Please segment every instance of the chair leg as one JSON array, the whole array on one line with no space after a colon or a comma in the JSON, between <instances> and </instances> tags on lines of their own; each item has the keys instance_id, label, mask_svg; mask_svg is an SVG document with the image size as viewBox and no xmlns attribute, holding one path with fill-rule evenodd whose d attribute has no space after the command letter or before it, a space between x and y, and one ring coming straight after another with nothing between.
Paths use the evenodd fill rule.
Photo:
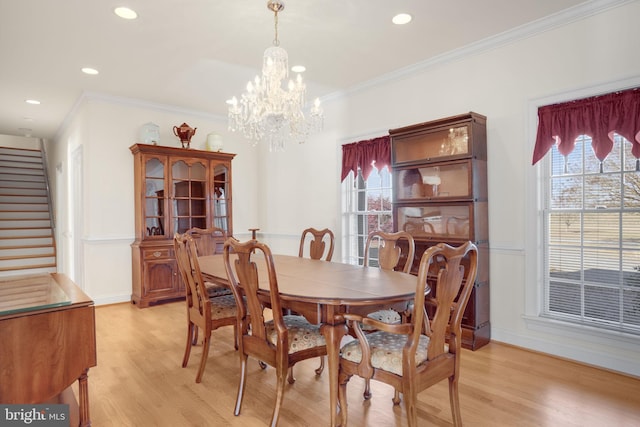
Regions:
<instances>
[{"instance_id":1,"label":"chair leg","mask_svg":"<svg viewBox=\"0 0 640 427\"><path fill-rule=\"evenodd\" d=\"M347 384L351 376L344 376L340 375L339 380L338 401L340 413L339 414L341 422L340 425L346 427L348 414L347 407Z\"/></svg>"},{"instance_id":2,"label":"chair leg","mask_svg":"<svg viewBox=\"0 0 640 427\"><path fill-rule=\"evenodd\" d=\"M410 385L404 387L403 392L403 396L405 403L405 407L407 415L408 423L409 427L418 427L417 418L417 401L416 390L412 384L408 384Z\"/></svg>"},{"instance_id":3,"label":"chair leg","mask_svg":"<svg viewBox=\"0 0 640 427\"><path fill-rule=\"evenodd\" d=\"M196 378L196 383L200 383L205 369L208 358L208 354L210 346L211 337L211 333L204 336L203 341L203 346L200 364L199 367Z\"/></svg>"},{"instance_id":4,"label":"chair leg","mask_svg":"<svg viewBox=\"0 0 640 427\"><path fill-rule=\"evenodd\" d=\"M190 355L190 351L193 344L193 339L194 329L195 325L189 321L188 323L187 338L186 346L185 351L183 358L182 365L183 368L187 366Z\"/></svg>"},{"instance_id":5,"label":"chair leg","mask_svg":"<svg viewBox=\"0 0 640 427\"><path fill-rule=\"evenodd\" d=\"M285 388L285 383L287 379L289 369L281 366L276 366L276 383L277 387L276 392L276 399L271 423L271 427L276 427L278 422L280 411L282 405Z\"/></svg>"},{"instance_id":6,"label":"chair leg","mask_svg":"<svg viewBox=\"0 0 640 427\"><path fill-rule=\"evenodd\" d=\"M315 371L316 375L321 375L322 371L323 372L325 365L325 360L324 356L321 356L320 359L320 365Z\"/></svg>"},{"instance_id":7,"label":"chair leg","mask_svg":"<svg viewBox=\"0 0 640 427\"><path fill-rule=\"evenodd\" d=\"M365 379L365 389L363 393L363 397L365 400L369 400L370 399L372 395L370 389L370 379Z\"/></svg>"},{"instance_id":8,"label":"chair leg","mask_svg":"<svg viewBox=\"0 0 640 427\"><path fill-rule=\"evenodd\" d=\"M287 380L289 384L294 384L295 380L293 373L293 366L290 366L288 372L288 376Z\"/></svg>"},{"instance_id":9,"label":"chair leg","mask_svg":"<svg viewBox=\"0 0 640 427\"><path fill-rule=\"evenodd\" d=\"M234 329L234 346L236 351L237 351L239 347L238 342L239 337L238 334L238 328L237 324L235 324L233 325Z\"/></svg>"},{"instance_id":10,"label":"chair leg","mask_svg":"<svg viewBox=\"0 0 640 427\"><path fill-rule=\"evenodd\" d=\"M400 393L397 389L395 390L394 391L394 396L392 399L393 404L395 405L399 405L401 401L400 394Z\"/></svg>"},{"instance_id":11,"label":"chair leg","mask_svg":"<svg viewBox=\"0 0 640 427\"><path fill-rule=\"evenodd\" d=\"M242 403L246 380L246 375L247 355L240 353L241 369L240 374L240 378L237 395L236 403L234 411L234 415L238 416L240 413Z\"/></svg>"},{"instance_id":12,"label":"chair leg","mask_svg":"<svg viewBox=\"0 0 640 427\"><path fill-rule=\"evenodd\" d=\"M456 376L449 377L449 389L451 409L452 411L453 425L457 427L462 427L462 421L460 409L458 387L458 382Z\"/></svg>"}]
</instances>

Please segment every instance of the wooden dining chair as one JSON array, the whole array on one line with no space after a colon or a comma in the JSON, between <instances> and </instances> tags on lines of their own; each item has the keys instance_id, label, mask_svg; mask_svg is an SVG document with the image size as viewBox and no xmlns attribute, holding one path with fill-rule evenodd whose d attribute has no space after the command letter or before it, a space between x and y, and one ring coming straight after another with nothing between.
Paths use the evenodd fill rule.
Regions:
<instances>
[{"instance_id":1,"label":"wooden dining chair","mask_svg":"<svg viewBox=\"0 0 640 427\"><path fill-rule=\"evenodd\" d=\"M237 302L246 299L246 307L242 304L238 304L239 353L241 365L240 378L234 415L240 415L247 374L247 361L248 355L276 368L276 393L275 404L271 420L271 426L277 426L289 368L302 360L326 355L326 343L319 326L310 324L304 317L296 315L283 315L275 267L272 255L268 246L255 240L243 242L230 238L225 243L223 252L226 274ZM272 320L267 320L264 313L267 308L271 309ZM264 295L268 291L268 298Z\"/></svg>"},{"instance_id":2,"label":"wooden dining chair","mask_svg":"<svg viewBox=\"0 0 640 427\"><path fill-rule=\"evenodd\" d=\"M412 235L404 231L389 233L378 230L369 233L366 241L363 266L370 266L373 264L371 255L374 248L377 248L377 260L375 263L379 268L387 270L397 270L405 273L409 273L412 265L415 251L415 243ZM368 317L382 322L393 324L401 323L403 315L390 308L376 311L368 315ZM370 385L369 380L365 380L365 389L362 396L366 400L371 398ZM375 329L370 325L364 324L360 327L367 332L373 332ZM405 241L404 245L399 243Z\"/></svg>"},{"instance_id":3,"label":"wooden dining chair","mask_svg":"<svg viewBox=\"0 0 640 427\"><path fill-rule=\"evenodd\" d=\"M299 247L299 252L298 256L302 258L306 252L309 258L316 260L320 260L331 261L334 249L335 241L334 233L330 229L326 228L319 230L311 227L302 231ZM320 357L320 365L315 371L316 375L319 375L323 372L325 364L324 357ZM293 374L293 367L291 367L289 373L288 382L292 384L296 381ZM308 251L304 249L308 247Z\"/></svg>"},{"instance_id":4,"label":"wooden dining chair","mask_svg":"<svg viewBox=\"0 0 640 427\"><path fill-rule=\"evenodd\" d=\"M186 368L190 355L192 346L196 344L198 329L202 330L203 338L203 345L200 363L196 376L196 383L200 383L206 366L211 339L212 331L222 326L233 325L237 337L237 310L235 298L232 294L210 297L204 283L197 256L197 250L193 238L188 234L180 234L176 233L174 237L174 248L179 272L185 284L187 313L187 341L182 366ZM237 341L234 346L238 348Z\"/></svg>"},{"instance_id":5,"label":"wooden dining chair","mask_svg":"<svg viewBox=\"0 0 640 427\"><path fill-rule=\"evenodd\" d=\"M221 254L224 243L228 236L226 230L217 227L203 228L193 227L185 232L192 237L196 246L198 256ZM231 295L231 291L226 287L209 281L205 281L205 285L210 296L211 297L226 295Z\"/></svg>"},{"instance_id":6,"label":"wooden dining chair","mask_svg":"<svg viewBox=\"0 0 640 427\"><path fill-rule=\"evenodd\" d=\"M386 383L395 388L394 404L399 404L398 393L403 394L409 427L417 426L417 393L445 379L449 381L449 395L454 426L462 426L458 390L462 333L461 321L474 284L477 268L477 248L473 243L468 242L456 248L441 243L426 250L421 259L417 281L413 313L408 322L399 324L388 324L371 318L350 314L343 315L348 324L355 329L357 339L342 347L339 368L339 399L343 426L347 426L347 383L354 374ZM428 279L435 295L428 298L428 302L436 307L432 321L427 317L425 308L426 288ZM360 324L370 324L378 331L368 334L363 332Z\"/></svg>"},{"instance_id":7,"label":"wooden dining chair","mask_svg":"<svg viewBox=\"0 0 640 427\"><path fill-rule=\"evenodd\" d=\"M313 228L308 228L303 230L300 241L298 257L304 257L306 250L305 250L308 246L308 257L312 259L319 260L331 261L334 249L334 240L335 240L333 232L327 228L320 230Z\"/></svg>"}]
</instances>

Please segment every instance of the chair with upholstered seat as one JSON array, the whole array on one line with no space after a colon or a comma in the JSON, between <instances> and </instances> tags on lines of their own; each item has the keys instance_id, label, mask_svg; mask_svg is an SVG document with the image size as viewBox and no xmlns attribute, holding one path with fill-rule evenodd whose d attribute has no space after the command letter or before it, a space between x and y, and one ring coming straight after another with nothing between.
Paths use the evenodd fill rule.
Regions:
<instances>
[{"instance_id":1,"label":"chair with upholstered seat","mask_svg":"<svg viewBox=\"0 0 640 427\"><path fill-rule=\"evenodd\" d=\"M206 289L198 261L196 245L191 236L186 233L181 235L176 233L174 237L174 248L179 271L186 289L187 320L188 324L186 349L183 358L182 367L186 367L190 356L192 346L197 342L197 333L200 328L203 333L203 345L200 363L196 376L196 383L200 383L206 366L210 346L212 331L223 326L232 325L236 328L237 314L235 297L231 294L211 297Z\"/></svg>"},{"instance_id":2,"label":"chair with upholstered seat","mask_svg":"<svg viewBox=\"0 0 640 427\"><path fill-rule=\"evenodd\" d=\"M395 387L394 405L399 403L398 392L403 394L409 427L417 426L417 393L445 379L449 381L449 395L454 426L462 426L458 389L462 335L461 321L473 287L477 269L477 247L470 242L456 248L441 243L426 250L421 259L417 281L414 310L408 322L399 324L389 324L365 317L351 314L344 315L349 325L355 329L357 339L342 347L339 369L339 397L343 427L347 425L347 383L354 374L367 379L374 379ZM436 295L428 297L427 302L436 308L431 322L424 310L427 280ZM362 331L360 323L373 326L378 331L366 334Z\"/></svg>"},{"instance_id":3,"label":"chair with upholstered seat","mask_svg":"<svg viewBox=\"0 0 640 427\"><path fill-rule=\"evenodd\" d=\"M409 273L412 265L415 251L415 243L412 235L404 231L389 233L378 230L376 230L368 234L365 246L364 259L363 266L377 265L379 268L387 270L397 270L405 273ZM390 308L376 311L368 315L368 317L379 321L392 324L401 322L403 315ZM369 380L366 380L363 395L366 400L371 397ZM360 325L364 331L371 332L375 329L369 325ZM377 261L373 261L371 255L374 250L377 250Z\"/></svg>"},{"instance_id":4,"label":"chair with upholstered seat","mask_svg":"<svg viewBox=\"0 0 640 427\"><path fill-rule=\"evenodd\" d=\"M317 260L331 261L334 249L335 239L333 232L327 228L320 230L311 227L302 231L299 247L299 257L304 257L306 252L309 258ZM325 364L323 356L320 360L320 366L314 371L318 376L323 372ZM288 380L291 384L295 382L293 374L293 368L290 368Z\"/></svg>"},{"instance_id":5,"label":"chair with upholstered seat","mask_svg":"<svg viewBox=\"0 0 640 427\"><path fill-rule=\"evenodd\" d=\"M248 355L276 368L276 398L270 426L277 425L284 394L288 370L298 362L307 359L326 355L326 343L319 326L310 324L304 317L296 315L283 315L277 279L276 270L271 252L268 246L255 240L241 242L229 237L225 244L223 252L225 268L230 285L237 301L246 300L246 307L242 304L238 304L239 353L241 365L240 378L234 415L240 415L247 374L247 361ZM265 309L271 309L272 321L265 318ZM269 293L268 302L264 298L264 293L267 289Z\"/></svg>"},{"instance_id":6,"label":"chair with upholstered seat","mask_svg":"<svg viewBox=\"0 0 640 427\"><path fill-rule=\"evenodd\" d=\"M192 237L195 243L197 250L197 256L203 256L208 255L221 254L224 243L228 236L226 230L216 227L212 227L204 229L196 227L193 227L185 232ZM205 281L205 285L209 294L211 297L225 295L231 295L231 291L224 286L207 281Z\"/></svg>"}]
</instances>

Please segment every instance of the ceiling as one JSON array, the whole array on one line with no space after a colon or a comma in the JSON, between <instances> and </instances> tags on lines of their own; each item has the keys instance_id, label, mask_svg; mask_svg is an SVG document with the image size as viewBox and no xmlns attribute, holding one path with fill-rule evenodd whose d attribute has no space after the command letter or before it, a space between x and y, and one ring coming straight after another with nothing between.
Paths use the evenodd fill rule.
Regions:
<instances>
[{"instance_id":1,"label":"ceiling","mask_svg":"<svg viewBox=\"0 0 640 427\"><path fill-rule=\"evenodd\" d=\"M0 0L0 134L52 138L83 93L140 100L213 115L226 116L226 100L241 93L260 68L264 49L270 46L274 37L274 19L264 0L162 0L158 1L132 0ZM279 40L289 54L290 65L303 64L308 70L304 73L309 99L348 90L375 79L527 24L559 16L561 11L583 9L596 1L568 0L285 0L286 7L279 15ZM123 4L137 11L139 19L128 21L117 17L112 9ZM413 14L413 21L404 27L391 24L391 17L399 11ZM98 76L85 75L80 71L83 66L99 70ZM40 99L41 105L28 105L26 99Z\"/></svg>"}]
</instances>

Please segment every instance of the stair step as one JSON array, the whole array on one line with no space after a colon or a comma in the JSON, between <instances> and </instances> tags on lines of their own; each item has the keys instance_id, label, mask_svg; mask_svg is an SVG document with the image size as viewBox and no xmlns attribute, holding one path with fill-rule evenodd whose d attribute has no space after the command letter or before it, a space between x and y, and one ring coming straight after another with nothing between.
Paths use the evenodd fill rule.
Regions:
<instances>
[{"instance_id":1,"label":"stair step","mask_svg":"<svg viewBox=\"0 0 640 427\"><path fill-rule=\"evenodd\" d=\"M55 248L51 245L49 246L41 246L19 247L10 248L0 247L0 260L19 259L48 256L55 256Z\"/></svg>"},{"instance_id":2,"label":"stair step","mask_svg":"<svg viewBox=\"0 0 640 427\"><path fill-rule=\"evenodd\" d=\"M27 204L15 203L10 204L0 205L0 212L48 212L48 204L44 203L31 203Z\"/></svg>"},{"instance_id":3,"label":"stair step","mask_svg":"<svg viewBox=\"0 0 640 427\"><path fill-rule=\"evenodd\" d=\"M43 170L42 162L38 158L38 161L30 161L29 159L23 158L6 159L0 157L0 169L6 169L10 170L15 169L22 169L26 171L31 170Z\"/></svg>"},{"instance_id":4,"label":"stair step","mask_svg":"<svg viewBox=\"0 0 640 427\"><path fill-rule=\"evenodd\" d=\"M19 156L30 157L41 158L41 151L36 149L19 148L11 147L0 147L0 156Z\"/></svg>"},{"instance_id":5,"label":"stair step","mask_svg":"<svg viewBox=\"0 0 640 427\"><path fill-rule=\"evenodd\" d=\"M8 229L18 229L49 228L51 227L51 223L50 219L43 220L25 219L24 220L18 219L4 219L0 218L0 230L3 230L3 232Z\"/></svg>"},{"instance_id":6,"label":"stair step","mask_svg":"<svg viewBox=\"0 0 640 427\"><path fill-rule=\"evenodd\" d=\"M42 189L46 190L46 185L44 179L37 181L15 180L4 180L0 178L0 189Z\"/></svg>"},{"instance_id":7,"label":"stair step","mask_svg":"<svg viewBox=\"0 0 640 427\"><path fill-rule=\"evenodd\" d=\"M34 236L14 237L16 236L8 237L4 237L0 238L0 248L20 247L37 246L53 246L53 236L49 235L47 236Z\"/></svg>"},{"instance_id":8,"label":"stair step","mask_svg":"<svg viewBox=\"0 0 640 427\"><path fill-rule=\"evenodd\" d=\"M42 196L24 195L8 195L2 197L2 204L21 203L43 203L47 204L48 202L46 195Z\"/></svg>"},{"instance_id":9,"label":"stair step","mask_svg":"<svg viewBox=\"0 0 640 427\"><path fill-rule=\"evenodd\" d=\"M0 197L7 196L47 196L47 191L44 185L37 188L11 187L0 187Z\"/></svg>"},{"instance_id":10,"label":"stair step","mask_svg":"<svg viewBox=\"0 0 640 427\"><path fill-rule=\"evenodd\" d=\"M38 168L30 168L18 167L4 166L0 165L0 173L2 174L18 176L37 176L44 177L44 171L42 167Z\"/></svg>"},{"instance_id":11,"label":"stair step","mask_svg":"<svg viewBox=\"0 0 640 427\"><path fill-rule=\"evenodd\" d=\"M50 236L46 237L40 237L32 238L16 239L4 238L0 239L0 249L23 248L36 248L42 246L53 246L53 237Z\"/></svg>"},{"instance_id":12,"label":"stair step","mask_svg":"<svg viewBox=\"0 0 640 427\"><path fill-rule=\"evenodd\" d=\"M17 257L0 257L0 272L4 269L15 269L16 267L23 268L32 268L33 266L48 265L55 264L55 256L50 254L44 254L42 255L36 255Z\"/></svg>"},{"instance_id":13,"label":"stair step","mask_svg":"<svg viewBox=\"0 0 640 427\"><path fill-rule=\"evenodd\" d=\"M29 228L21 227L23 228L6 229L2 230L0 240L5 239L37 238L48 237L52 237L52 231L51 227L37 227Z\"/></svg>"},{"instance_id":14,"label":"stair step","mask_svg":"<svg viewBox=\"0 0 640 427\"><path fill-rule=\"evenodd\" d=\"M0 170L0 182L4 182L3 186L14 185L19 185L16 183L23 182L34 182L41 183L41 185L44 185L45 181L43 174L39 175L27 174L14 174L4 173Z\"/></svg>"},{"instance_id":15,"label":"stair step","mask_svg":"<svg viewBox=\"0 0 640 427\"><path fill-rule=\"evenodd\" d=\"M14 211L10 210L2 210L0 213L0 220L7 219L32 220L43 220L50 219L48 210L30 211L18 210Z\"/></svg>"},{"instance_id":16,"label":"stair step","mask_svg":"<svg viewBox=\"0 0 640 427\"><path fill-rule=\"evenodd\" d=\"M26 266L18 266L0 267L0 276L4 277L31 274L35 274L56 272L56 263L45 263L43 264L37 264Z\"/></svg>"}]
</instances>

